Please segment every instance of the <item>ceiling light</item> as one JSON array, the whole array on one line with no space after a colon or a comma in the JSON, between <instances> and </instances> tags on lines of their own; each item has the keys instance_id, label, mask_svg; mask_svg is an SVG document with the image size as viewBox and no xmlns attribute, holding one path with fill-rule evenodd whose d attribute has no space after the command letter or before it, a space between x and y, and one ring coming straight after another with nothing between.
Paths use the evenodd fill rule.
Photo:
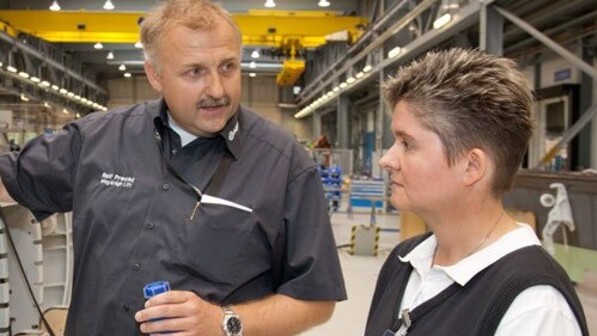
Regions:
<instances>
[{"instance_id":1,"label":"ceiling light","mask_svg":"<svg viewBox=\"0 0 597 336\"><path fill-rule=\"evenodd\" d=\"M63 109L63 113L65 114L69 114L69 111L67 109Z\"/></svg>"},{"instance_id":2,"label":"ceiling light","mask_svg":"<svg viewBox=\"0 0 597 336\"><path fill-rule=\"evenodd\" d=\"M106 59L111 60L115 59L114 58L114 55L112 51L111 51L107 54Z\"/></svg>"},{"instance_id":3,"label":"ceiling light","mask_svg":"<svg viewBox=\"0 0 597 336\"><path fill-rule=\"evenodd\" d=\"M345 88L349 85L345 82L343 82L339 84L339 87L341 88Z\"/></svg>"},{"instance_id":4,"label":"ceiling light","mask_svg":"<svg viewBox=\"0 0 597 336\"><path fill-rule=\"evenodd\" d=\"M14 67L9 65L8 67L7 65L7 69L9 72L16 73L17 73L17 69Z\"/></svg>"},{"instance_id":5,"label":"ceiling light","mask_svg":"<svg viewBox=\"0 0 597 336\"><path fill-rule=\"evenodd\" d=\"M250 68L252 69L256 68L256 63L253 61L251 61L249 65Z\"/></svg>"},{"instance_id":6,"label":"ceiling light","mask_svg":"<svg viewBox=\"0 0 597 336\"><path fill-rule=\"evenodd\" d=\"M65 94L68 92L65 88L60 88L59 91L60 93Z\"/></svg>"},{"instance_id":7,"label":"ceiling light","mask_svg":"<svg viewBox=\"0 0 597 336\"><path fill-rule=\"evenodd\" d=\"M272 8L276 7L276 4L274 0L266 0L264 4L265 7L268 8Z\"/></svg>"},{"instance_id":8,"label":"ceiling light","mask_svg":"<svg viewBox=\"0 0 597 336\"><path fill-rule=\"evenodd\" d=\"M142 49L143 48L143 44L139 41L137 41L134 45L134 47L138 49Z\"/></svg>"},{"instance_id":9,"label":"ceiling light","mask_svg":"<svg viewBox=\"0 0 597 336\"><path fill-rule=\"evenodd\" d=\"M52 11L60 11L61 9L60 5L59 5L57 0L54 0L50 6L49 9Z\"/></svg>"},{"instance_id":10,"label":"ceiling light","mask_svg":"<svg viewBox=\"0 0 597 336\"><path fill-rule=\"evenodd\" d=\"M23 78L28 78L31 76L28 73L24 72L19 72L18 75Z\"/></svg>"},{"instance_id":11,"label":"ceiling light","mask_svg":"<svg viewBox=\"0 0 597 336\"><path fill-rule=\"evenodd\" d=\"M388 57L391 58L395 57L399 55L401 51L401 47L396 47L392 49L388 52Z\"/></svg>"},{"instance_id":12,"label":"ceiling light","mask_svg":"<svg viewBox=\"0 0 597 336\"><path fill-rule=\"evenodd\" d=\"M333 88L334 93L335 92L337 92L341 89L337 86Z\"/></svg>"},{"instance_id":13,"label":"ceiling light","mask_svg":"<svg viewBox=\"0 0 597 336\"><path fill-rule=\"evenodd\" d=\"M318 4L319 7L328 7L330 6L330 2L326 0L320 0Z\"/></svg>"},{"instance_id":14,"label":"ceiling light","mask_svg":"<svg viewBox=\"0 0 597 336\"><path fill-rule=\"evenodd\" d=\"M31 81L36 82L34 83L39 83L41 80L37 77L31 77Z\"/></svg>"},{"instance_id":15,"label":"ceiling light","mask_svg":"<svg viewBox=\"0 0 597 336\"><path fill-rule=\"evenodd\" d=\"M372 68L372 66L368 64L361 70L365 73L369 72Z\"/></svg>"},{"instance_id":16,"label":"ceiling light","mask_svg":"<svg viewBox=\"0 0 597 336\"><path fill-rule=\"evenodd\" d=\"M112 2L111 0L106 0L103 6L103 9L106 10L113 10L115 7Z\"/></svg>"},{"instance_id":17,"label":"ceiling light","mask_svg":"<svg viewBox=\"0 0 597 336\"><path fill-rule=\"evenodd\" d=\"M67 92L67 96L72 98L73 97L76 95L72 92Z\"/></svg>"},{"instance_id":18,"label":"ceiling light","mask_svg":"<svg viewBox=\"0 0 597 336\"><path fill-rule=\"evenodd\" d=\"M450 13L446 13L437 19L433 22L433 28L435 29L439 29L451 21L452 18Z\"/></svg>"},{"instance_id":19,"label":"ceiling light","mask_svg":"<svg viewBox=\"0 0 597 336\"><path fill-rule=\"evenodd\" d=\"M256 49L252 52L251 57L254 58L259 58L260 56L259 51Z\"/></svg>"},{"instance_id":20,"label":"ceiling light","mask_svg":"<svg viewBox=\"0 0 597 336\"><path fill-rule=\"evenodd\" d=\"M347 78L346 82L349 84L351 84L355 82L356 80L355 78L351 76L352 77Z\"/></svg>"},{"instance_id":21,"label":"ceiling light","mask_svg":"<svg viewBox=\"0 0 597 336\"><path fill-rule=\"evenodd\" d=\"M132 76L131 73L127 72L125 74L124 72L124 77L129 78Z\"/></svg>"},{"instance_id":22,"label":"ceiling light","mask_svg":"<svg viewBox=\"0 0 597 336\"><path fill-rule=\"evenodd\" d=\"M123 71L127 70L126 69L126 66L123 64L122 64L118 67L118 70Z\"/></svg>"},{"instance_id":23,"label":"ceiling light","mask_svg":"<svg viewBox=\"0 0 597 336\"><path fill-rule=\"evenodd\" d=\"M249 76L252 77L256 77L256 73L251 72L250 74L249 72Z\"/></svg>"},{"instance_id":24,"label":"ceiling light","mask_svg":"<svg viewBox=\"0 0 597 336\"><path fill-rule=\"evenodd\" d=\"M39 84L43 87L49 87L50 85L51 84L47 81L43 81Z\"/></svg>"},{"instance_id":25,"label":"ceiling light","mask_svg":"<svg viewBox=\"0 0 597 336\"><path fill-rule=\"evenodd\" d=\"M103 49L103 44L101 42L97 42L94 46L94 48L100 50L98 49Z\"/></svg>"},{"instance_id":26,"label":"ceiling light","mask_svg":"<svg viewBox=\"0 0 597 336\"><path fill-rule=\"evenodd\" d=\"M54 84L55 85L51 85L51 88L56 91L60 90L59 89L59 86L58 86Z\"/></svg>"},{"instance_id":27,"label":"ceiling light","mask_svg":"<svg viewBox=\"0 0 597 336\"><path fill-rule=\"evenodd\" d=\"M30 100L26 95L22 94L21 93L20 99L23 101L28 102Z\"/></svg>"},{"instance_id":28,"label":"ceiling light","mask_svg":"<svg viewBox=\"0 0 597 336\"><path fill-rule=\"evenodd\" d=\"M51 108L51 106L46 100L43 105L43 106L47 108Z\"/></svg>"},{"instance_id":29,"label":"ceiling light","mask_svg":"<svg viewBox=\"0 0 597 336\"><path fill-rule=\"evenodd\" d=\"M362 72L359 72L354 76L358 79L364 76L364 72L360 71Z\"/></svg>"},{"instance_id":30,"label":"ceiling light","mask_svg":"<svg viewBox=\"0 0 597 336\"><path fill-rule=\"evenodd\" d=\"M76 118L80 118L82 116L78 113L76 113Z\"/></svg>"}]
</instances>

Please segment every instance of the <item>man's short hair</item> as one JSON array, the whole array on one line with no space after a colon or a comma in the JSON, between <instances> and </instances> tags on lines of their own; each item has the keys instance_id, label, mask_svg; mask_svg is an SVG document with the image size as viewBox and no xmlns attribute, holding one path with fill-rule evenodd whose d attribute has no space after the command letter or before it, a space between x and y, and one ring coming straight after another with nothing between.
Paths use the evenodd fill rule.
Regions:
<instances>
[{"instance_id":1,"label":"man's short hair","mask_svg":"<svg viewBox=\"0 0 597 336\"><path fill-rule=\"evenodd\" d=\"M491 194L497 198L510 188L514 177L522 162L533 129L532 118L533 95L523 74L518 70L517 65L513 60L488 54L477 50L454 49L429 52L409 65L399 69L394 77L388 79L384 85L385 99L393 111L399 101L404 101L413 108L413 112L421 123L441 138L449 165L453 165L460 154L474 148L480 148L489 154L494 164L495 172L491 187Z\"/></svg>"},{"instance_id":2,"label":"man's short hair","mask_svg":"<svg viewBox=\"0 0 597 336\"><path fill-rule=\"evenodd\" d=\"M163 3L152 10L144 17L141 23L141 41L143 45L145 57L156 69L159 73L160 63L158 57L158 51L162 38L166 31L172 27L181 25L192 30L201 31L209 31L213 29L216 24L220 23L219 19L222 19L229 23L236 33L240 45L242 42L242 36L239 28L229 13L219 5L211 2L210 0L165 0Z\"/></svg>"}]
</instances>

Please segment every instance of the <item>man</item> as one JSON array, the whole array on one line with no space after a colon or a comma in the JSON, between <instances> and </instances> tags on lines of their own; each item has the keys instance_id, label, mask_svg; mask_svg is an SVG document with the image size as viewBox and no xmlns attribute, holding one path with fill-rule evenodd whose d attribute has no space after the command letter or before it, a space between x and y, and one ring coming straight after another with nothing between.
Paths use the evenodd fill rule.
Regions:
<instances>
[{"instance_id":1,"label":"man","mask_svg":"<svg viewBox=\"0 0 597 336\"><path fill-rule=\"evenodd\" d=\"M42 219L55 212L73 211L75 261L73 294L67 324L67 335L133 335L139 332L153 334L169 331L184 335L292 335L328 320L336 301L345 299L346 295L319 177L308 155L292 137L239 105L241 90L241 36L230 15L217 5L204 0L170 0L149 13L142 24L141 35L146 54L145 68L150 84L163 95L163 100L145 103L103 114L94 114L68 125L58 134L33 139L19 154L11 153L0 158L0 174L8 193ZM142 291L143 285L157 280L168 280L173 290L144 301Z\"/></svg>"}]
</instances>

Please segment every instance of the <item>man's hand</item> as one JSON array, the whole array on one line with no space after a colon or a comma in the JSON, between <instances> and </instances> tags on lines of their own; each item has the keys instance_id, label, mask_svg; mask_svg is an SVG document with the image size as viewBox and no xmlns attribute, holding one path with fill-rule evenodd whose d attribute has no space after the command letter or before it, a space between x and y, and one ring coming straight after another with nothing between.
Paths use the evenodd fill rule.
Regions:
<instances>
[{"instance_id":1,"label":"man's hand","mask_svg":"<svg viewBox=\"0 0 597 336\"><path fill-rule=\"evenodd\" d=\"M172 335L204 336L223 335L221 324L223 313L221 307L212 304L205 301L192 292L188 291L170 291L151 298L145 304L145 308L135 314L136 321L140 323L140 330L144 333L151 334L169 331L175 332Z\"/></svg>"}]
</instances>

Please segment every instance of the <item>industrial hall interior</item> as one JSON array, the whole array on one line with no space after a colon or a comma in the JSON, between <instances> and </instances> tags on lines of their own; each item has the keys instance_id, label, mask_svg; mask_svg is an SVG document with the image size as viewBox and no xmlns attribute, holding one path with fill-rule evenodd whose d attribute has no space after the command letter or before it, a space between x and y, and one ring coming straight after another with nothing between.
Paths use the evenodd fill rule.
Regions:
<instances>
[{"instance_id":1,"label":"industrial hall interior","mask_svg":"<svg viewBox=\"0 0 597 336\"><path fill-rule=\"evenodd\" d=\"M306 158L318 183L311 185L303 177L291 176L300 187L288 183L288 200L274 199L289 181L273 183L269 203L295 202L291 212L299 218L320 221L306 227L325 231L330 224L331 265L334 270L337 255L347 299L339 297L331 316L297 333L305 336L374 335L377 311L386 311L403 332L387 328L385 335L410 335L411 321L403 301L375 308L388 300L383 281L400 281L383 271L397 263L409 265L408 256L392 252L400 243L425 234L426 241L412 250L414 254L435 237L435 250L430 252L429 277L440 271L454 283L451 273L458 265L440 259L447 237L471 235L471 248L460 258L465 260L484 254L503 239L508 221L533 232L536 246L572 288L562 302L578 297L580 304L571 314L582 308L586 331L577 335L597 334L597 0L223 0L214 2L230 14L243 39L237 70L233 60L217 67L219 72L238 70L239 92L190 103L200 113L215 115L221 104L240 107L236 127L213 129L238 159L233 140L254 113L279 130L280 146L271 145L270 155L282 146L297 146L290 163ZM15 202L2 202L0 226L0 335L65 335L65 330L75 325L73 304L83 310L76 296L101 282L83 283L83 270L93 269L84 244L116 237L94 236L81 221L97 215L98 220L130 216L139 208L131 205L130 214L91 209L102 202L102 191L88 192L84 201L77 195L93 185L80 170L113 155L129 155L120 148L100 148L139 130L106 123L92 131L100 119L164 97L170 107L159 114L180 137L159 136L158 117L152 120L148 144L177 142L180 149L204 133L185 128L189 118L178 120L173 108L188 108L191 79L168 81L165 60L161 70L153 65L153 52L139 35L148 11L169 0L0 0L0 155L12 158L0 161L0 174ZM419 82L444 73L443 69L416 74L427 57L440 57L452 51L470 50L470 57L510 58L526 86L518 91L530 92L528 133L511 175L511 185L495 195L495 215L475 218L492 218L485 230L440 226L440 211L464 223L481 211L447 209L438 203L463 199L484 206L488 205L468 195L457 172L461 156L441 161L430 152L422 159L424 140L408 146L411 137L428 136L447 146L464 146L493 130L482 127L458 128L451 138L433 119L445 105L424 102L441 96L442 87L418 86ZM246 196L245 188L270 188L251 180L252 172L218 178L236 167L215 155L216 165L197 164L216 173L203 193L192 185L199 197L189 220L214 204L224 204L231 211L251 211L244 203L211 196L212 188L226 190L226 180L244 181L238 193ZM143 175L123 174L99 162L104 173L94 183L116 192L115 201L130 191L143 198ZM470 150L472 166L496 162L498 174L490 167L471 191L485 188L488 174L505 175L502 162L491 155L515 151L512 138L498 135L495 149ZM97 143L67 144L73 156L91 146L96 150L74 163L51 153L64 132L74 132ZM293 253L295 239L310 240L312 250L323 250L324 238L286 224L287 244L284 251L271 250L273 261ZM268 158L253 157L260 176L279 177L289 163L281 161L270 167ZM36 185L53 174L66 175L49 181L52 205L45 209L41 199L28 200L25 195L47 192ZM230 316L240 319L251 336L249 318L223 308L223 335L243 335L229 330ZM255 196L252 219L273 225L281 214L263 212ZM137 263L113 283L119 286L143 273L145 265ZM173 168L158 155L139 165L168 171ZM478 107L462 96L451 102L458 112ZM143 287L136 293L106 294L106 299L132 297L143 304ZM140 238L164 230L159 222L138 231ZM7 169L26 170L19 183L5 178ZM159 192L182 193L177 186L159 183ZM514 139L521 130L496 117ZM134 252L111 262L133 264ZM218 258L221 250L207 251L202 259ZM506 84L496 80L483 95ZM429 314L438 320L446 317L442 309ZM129 158L123 156L118 167L127 170ZM470 319L463 316L456 322L436 323L444 327ZM174 163L176 149L162 157ZM161 205L138 199L139 204L151 204L158 213ZM417 331L417 320L412 321L412 334L432 334ZM196 71L210 72L210 65L197 65ZM42 150L48 158L23 159L19 157L41 155ZM167 50L171 63L182 56ZM500 325L497 335L532 335L504 332ZM402 288L406 299L413 277ZM473 68L462 80L481 73ZM445 81L441 85L458 87L456 81ZM122 147L141 148L138 143L126 143ZM500 284L499 275L485 287ZM501 68L495 76L509 80ZM170 240L174 253L183 250ZM218 49L201 57L217 57ZM483 109L503 110L488 103ZM246 245L263 243L260 236ZM309 195L292 194L295 187ZM162 37L157 43L174 43ZM137 334L154 334L142 328ZM452 300L455 311L463 307ZM67 186L54 182L75 181ZM246 234L229 230L226 235ZM208 243L218 248L219 240ZM161 250L153 257L164 258Z\"/></svg>"}]
</instances>

